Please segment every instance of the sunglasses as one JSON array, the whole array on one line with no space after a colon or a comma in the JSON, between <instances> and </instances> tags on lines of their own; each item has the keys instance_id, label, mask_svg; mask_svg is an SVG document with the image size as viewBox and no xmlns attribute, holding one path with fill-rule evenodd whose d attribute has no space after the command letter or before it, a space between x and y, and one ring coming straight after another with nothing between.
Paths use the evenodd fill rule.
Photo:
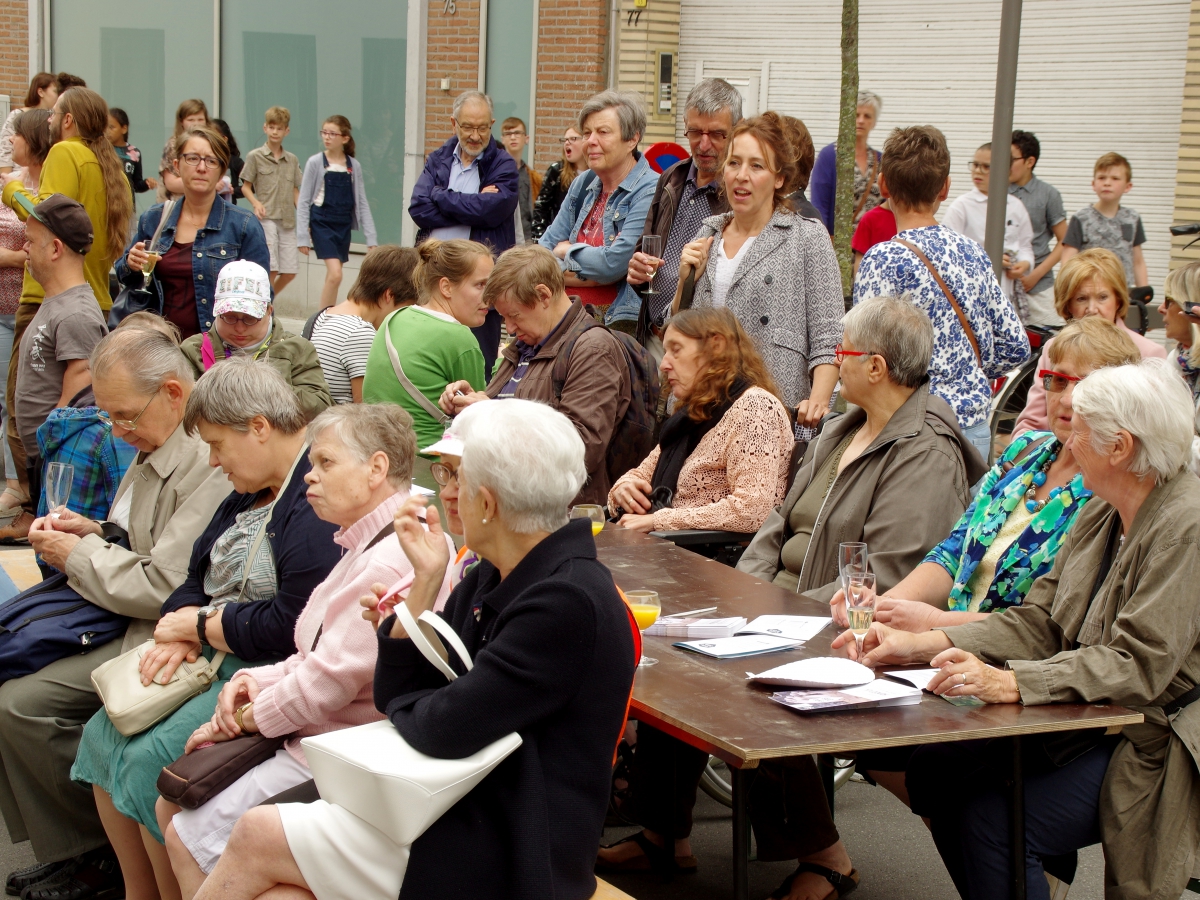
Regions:
<instances>
[{"instance_id":1,"label":"sunglasses","mask_svg":"<svg viewBox=\"0 0 1200 900\"><path fill-rule=\"evenodd\" d=\"M1068 375L1053 371L1054 370L1043 369L1038 372L1038 376L1042 381L1044 389L1048 392L1057 393L1063 393L1069 386L1082 380L1081 378Z\"/></svg>"}]
</instances>

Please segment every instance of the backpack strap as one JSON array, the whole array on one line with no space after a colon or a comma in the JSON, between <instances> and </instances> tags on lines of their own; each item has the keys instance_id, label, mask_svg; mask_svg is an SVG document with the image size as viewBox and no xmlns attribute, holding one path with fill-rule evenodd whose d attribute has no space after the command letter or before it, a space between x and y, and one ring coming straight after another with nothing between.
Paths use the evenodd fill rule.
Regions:
<instances>
[{"instance_id":1,"label":"backpack strap","mask_svg":"<svg viewBox=\"0 0 1200 900\"><path fill-rule=\"evenodd\" d=\"M963 328L981 369L983 365L980 348L975 334L961 306L939 273L922 251L912 243L894 236L893 241L909 249L923 264L931 274L947 299L954 311Z\"/></svg>"},{"instance_id":2,"label":"backpack strap","mask_svg":"<svg viewBox=\"0 0 1200 900\"><path fill-rule=\"evenodd\" d=\"M399 311L399 309L386 317L380 327L383 332L387 351L393 369L402 387L417 404L445 428L452 422L452 417L448 416L438 407L429 400L408 378L404 372L390 333L390 321Z\"/></svg>"},{"instance_id":3,"label":"backpack strap","mask_svg":"<svg viewBox=\"0 0 1200 900\"><path fill-rule=\"evenodd\" d=\"M209 371L215 363L215 353L210 334L206 332L202 335L201 346L201 353L202 365L205 372Z\"/></svg>"},{"instance_id":4,"label":"backpack strap","mask_svg":"<svg viewBox=\"0 0 1200 900\"><path fill-rule=\"evenodd\" d=\"M301 336L311 341L315 329L315 325L317 321L326 310L320 309L311 315L304 324L301 330Z\"/></svg>"},{"instance_id":5,"label":"backpack strap","mask_svg":"<svg viewBox=\"0 0 1200 900\"><path fill-rule=\"evenodd\" d=\"M563 349L556 356L552 369L552 383L555 399L559 401L568 375L570 356L577 341L583 334L595 327L605 327L589 315L585 314L572 326L564 337Z\"/></svg>"}]
</instances>

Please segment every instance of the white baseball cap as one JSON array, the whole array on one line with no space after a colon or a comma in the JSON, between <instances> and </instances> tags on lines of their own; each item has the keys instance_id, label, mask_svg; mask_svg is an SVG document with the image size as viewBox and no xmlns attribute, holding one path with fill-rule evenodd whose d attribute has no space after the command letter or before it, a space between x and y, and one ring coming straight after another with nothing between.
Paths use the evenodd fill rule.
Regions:
<instances>
[{"instance_id":1,"label":"white baseball cap","mask_svg":"<svg viewBox=\"0 0 1200 900\"><path fill-rule=\"evenodd\" d=\"M461 457L463 453L463 442L461 438L449 431L445 432L440 440L419 452L423 454L453 455Z\"/></svg>"},{"instance_id":2,"label":"white baseball cap","mask_svg":"<svg viewBox=\"0 0 1200 900\"><path fill-rule=\"evenodd\" d=\"M217 316L227 313L240 313L259 319L264 318L272 299L269 273L260 265L248 260L234 260L225 265L219 272L214 297L213 315Z\"/></svg>"}]
</instances>

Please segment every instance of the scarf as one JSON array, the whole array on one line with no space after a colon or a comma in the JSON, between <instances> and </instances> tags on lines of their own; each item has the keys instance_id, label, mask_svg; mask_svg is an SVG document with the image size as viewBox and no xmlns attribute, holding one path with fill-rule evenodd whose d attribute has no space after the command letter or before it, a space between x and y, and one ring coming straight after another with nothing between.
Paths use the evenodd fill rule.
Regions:
<instances>
[{"instance_id":1,"label":"scarf","mask_svg":"<svg viewBox=\"0 0 1200 900\"><path fill-rule=\"evenodd\" d=\"M688 414L689 407L685 405L666 420L661 429L659 441L660 453L651 480L652 489L667 488L674 496L682 467L704 436L714 428L737 399L753 385L740 376L733 384L726 399L712 409L709 417L701 421L692 420Z\"/></svg>"}]
</instances>

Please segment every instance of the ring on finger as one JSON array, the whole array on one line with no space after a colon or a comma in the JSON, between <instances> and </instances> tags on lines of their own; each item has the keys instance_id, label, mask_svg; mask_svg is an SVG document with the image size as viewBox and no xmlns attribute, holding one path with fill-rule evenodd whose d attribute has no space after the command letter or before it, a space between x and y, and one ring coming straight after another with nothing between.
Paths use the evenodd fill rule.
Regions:
<instances>
[{"instance_id":1,"label":"ring on finger","mask_svg":"<svg viewBox=\"0 0 1200 900\"><path fill-rule=\"evenodd\" d=\"M960 673L960 677L961 679L960 684L964 686L967 682L967 677L965 673Z\"/></svg>"}]
</instances>

